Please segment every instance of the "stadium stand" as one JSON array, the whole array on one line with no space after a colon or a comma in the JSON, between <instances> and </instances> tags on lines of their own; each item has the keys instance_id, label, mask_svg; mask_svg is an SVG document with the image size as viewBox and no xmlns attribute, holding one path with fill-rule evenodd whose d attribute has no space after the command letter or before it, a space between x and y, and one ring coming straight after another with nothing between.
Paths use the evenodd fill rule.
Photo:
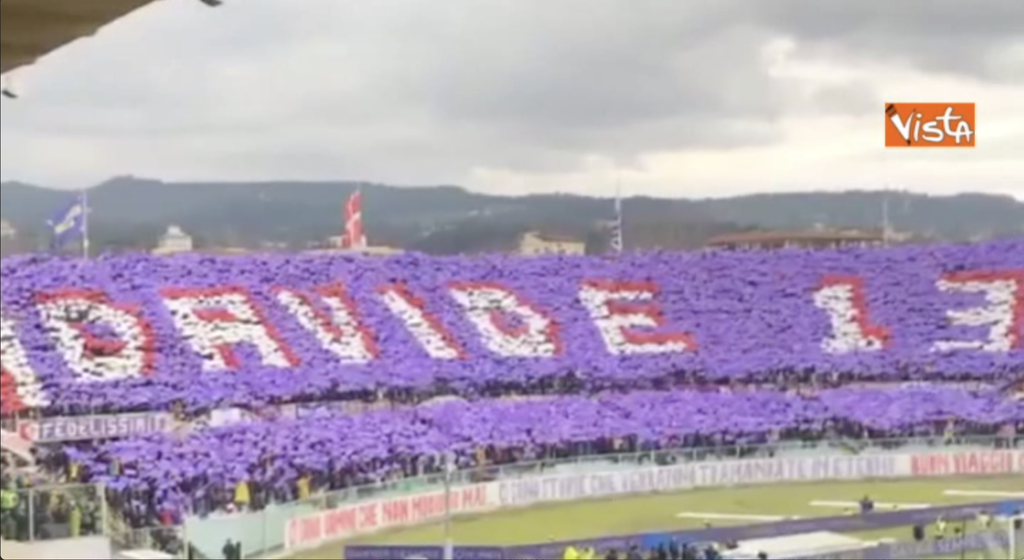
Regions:
<instances>
[{"instance_id":1,"label":"stadium stand","mask_svg":"<svg viewBox=\"0 0 1024 560\"><path fill-rule=\"evenodd\" d=\"M973 396L957 389L921 388L894 391L872 404L873 391L832 389L810 399L774 392L726 393L679 391L563 397L527 402L485 401L346 415L244 424L206 430L184 438L169 434L115 442L86 453L69 451L66 462L84 475L82 481L95 481L155 502L157 511L175 515L261 508L272 502L288 502L308 498L310 494L376 482L444 472L443 456L456 452L458 467L500 466L524 460L564 458L572 456L712 448L716 445L753 448L778 439L822 440L832 434L895 436L944 425L955 418L970 428L960 435L994 435L1003 424L1024 422L1024 406L992 397ZM674 453L664 453L657 461L672 463Z\"/></svg>"},{"instance_id":2,"label":"stadium stand","mask_svg":"<svg viewBox=\"0 0 1024 560\"><path fill-rule=\"evenodd\" d=\"M174 529L184 515L253 509L319 492L439 471L442 452L455 452L459 466L502 466L524 461L644 450L659 463L727 448L738 453L769 453L785 440L839 444L886 436L924 435L949 440L977 434L996 437L997 447L1016 446L1021 432L1024 353L1024 240L979 245L815 252L626 255L616 259L486 257L441 259L412 255L370 260L333 256L181 257L108 257L90 263L38 257L3 259L0 292L0 414L4 419L0 519L5 558L19 541L72 538L73 556L84 551L82 537L110 532L107 508L128 528L146 528L147 543L177 556L185 551ZM303 418L268 419L178 433L33 446L18 420L143 411L169 411L186 420L230 408L326 404L327 409ZM153 0L3 0L2 73L7 74ZM350 402L384 405L388 409L356 415L332 410ZM417 405L431 398L454 395L471 400ZM874 558L900 557L888 548ZM5 84L4 98L18 97Z\"/></svg>"},{"instance_id":3,"label":"stadium stand","mask_svg":"<svg viewBox=\"0 0 1024 560\"><path fill-rule=\"evenodd\" d=\"M180 408L192 412L233 406L373 397L385 392L392 399L450 394L482 396L611 388L661 387L691 381L791 384L810 382L975 380L999 384L1024 371L1024 240L975 245L830 252L641 254L612 259L584 257L513 258L504 256L447 258L404 255L376 260L345 256L170 257L116 256L89 262L32 257L4 259L2 293L3 410L30 408L61 415Z\"/></svg>"},{"instance_id":4,"label":"stadium stand","mask_svg":"<svg viewBox=\"0 0 1024 560\"><path fill-rule=\"evenodd\" d=\"M1024 406L1001 390L1024 370L1024 240L973 245L747 253L724 252L627 254L618 258L494 256L439 258L408 254L372 260L348 255L174 256L110 256L87 262L37 256L3 259L0 320L2 412L42 418L164 410L184 420L227 409L258 410L376 400L385 409L356 414L328 409L299 417L254 419L190 430L34 449L42 472L63 483L99 484L107 490L106 503L129 528L176 527L187 516L255 509L327 491L439 472L448 453L464 468L605 453L652 452L652 460L672 464L679 450L768 447L783 440L853 442L869 438L918 435L954 438L983 434L1013 446L1024 421ZM79 501L70 500L43 525L59 527Z\"/></svg>"}]
</instances>

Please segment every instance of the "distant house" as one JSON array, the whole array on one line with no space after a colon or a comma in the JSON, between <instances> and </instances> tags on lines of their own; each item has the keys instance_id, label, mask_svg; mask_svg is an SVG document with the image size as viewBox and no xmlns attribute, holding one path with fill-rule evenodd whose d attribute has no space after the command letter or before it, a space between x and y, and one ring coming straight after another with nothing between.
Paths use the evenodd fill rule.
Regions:
<instances>
[{"instance_id":1,"label":"distant house","mask_svg":"<svg viewBox=\"0 0 1024 560\"><path fill-rule=\"evenodd\" d=\"M706 220L674 219L670 218L639 221L626 221L622 232L624 248L629 251L672 250L695 250L703 247L716 236L737 232L737 228L733 225ZM616 224L612 222L600 224L605 242L604 250L612 250L612 240L616 234Z\"/></svg>"},{"instance_id":2,"label":"distant house","mask_svg":"<svg viewBox=\"0 0 1024 560\"><path fill-rule=\"evenodd\" d=\"M17 230L6 220L2 220L4 221L0 221L0 238L5 239L13 239L17 237Z\"/></svg>"},{"instance_id":3,"label":"distant house","mask_svg":"<svg viewBox=\"0 0 1024 560\"><path fill-rule=\"evenodd\" d=\"M160 239L157 246L152 253L156 255L167 255L194 251L194 243L193 238L186 233L178 226L172 225Z\"/></svg>"},{"instance_id":4,"label":"distant house","mask_svg":"<svg viewBox=\"0 0 1024 560\"><path fill-rule=\"evenodd\" d=\"M255 252L251 249L243 247L221 246L215 247L208 247L201 250L200 252L205 255L222 256L228 257L249 255Z\"/></svg>"},{"instance_id":5,"label":"distant house","mask_svg":"<svg viewBox=\"0 0 1024 560\"><path fill-rule=\"evenodd\" d=\"M796 248L811 249L830 249L848 247L865 247L882 246L887 238L880 232L872 232L816 229L808 231L767 231L730 234L714 237L708 242L708 246L714 248L745 250L766 250ZM896 241L891 235L889 240Z\"/></svg>"},{"instance_id":6,"label":"distant house","mask_svg":"<svg viewBox=\"0 0 1024 560\"><path fill-rule=\"evenodd\" d=\"M307 254L326 255L349 255L373 257L382 257L396 255L403 253L404 249L384 246L370 246L358 249L338 248L312 248L306 251Z\"/></svg>"},{"instance_id":7,"label":"distant house","mask_svg":"<svg viewBox=\"0 0 1024 560\"><path fill-rule=\"evenodd\" d=\"M523 233L520 239L519 246L519 253L528 256L557 254L572 255L581 255L586 254L586 241L566 236L552 235L534 231Z\"/></svg>"},{"instance_id":8,"label":"distant house","mask_svg":"<svg viewBox=\"0 0 1024 560\"><path fill-rule=\"evenodd\" d=\"M345 240L344 236L336 236L328 238L326 245L311 247L311 250L321 253L334 252L342 252L378 256L387 256L402 253L403 249L382 245L369 245L365 247L355 248L345 247Z\"/></svg>"}]
</instances>

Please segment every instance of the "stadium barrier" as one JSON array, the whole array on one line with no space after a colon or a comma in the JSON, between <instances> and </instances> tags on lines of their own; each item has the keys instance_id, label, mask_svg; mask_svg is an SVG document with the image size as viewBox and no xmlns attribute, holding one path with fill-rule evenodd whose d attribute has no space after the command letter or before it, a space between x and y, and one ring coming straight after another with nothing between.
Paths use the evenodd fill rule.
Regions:
<instances>
[{"instance_id":1,"label":"stadium barrier","mask_svg":"<svg viewBox=\"0 0 1024 560\"><path fill-rule=\"evenodd\" d=\"M761 446L723 446L712 448L668 449L658 453L639 453L615 455L585 455L567 459L518 463L513 465L468 469L455 473L451 484L456 487L513 478L533 477L560 472L586 472L598 470L625 469L658 462L659 455L668 456L677 463L752 458L850 453L870 454L929 450L947 443L940 437L916 437L878 439L861 442L856 447L828 441L783 441ZM244 550L253 555L268 555L280 553L288 548L284 529L292 520L339 509L349 505L443 491L444 482L443 476L424 476L354 487L296 502L272 505L262 511L204 517L189 517L181 531L188 535L189 543L204 551L217 551L223 546L225 538L241 543ZM1008 443L995 437L964 437L950 443L960 449L995 449Z\"/></svg>"},{"instance_id":2,"label":"stadium barrier","mask_svg":"<svg viewBox=\"0 0 1024 560\"><path fill-rule=\"evenodd\" d=\"M653 493L686 491L691 489L801 482L960 476L993 476L1024 473L1024 450L964 450L909 453L854 455L832 455L698 462L668 466L647 465L634 468L523 477L457 486L451 492L450 510L453 515L476 514L555 503ZM287 552L298 552L359 536L437 521L447 515L444 490L431 489L424 492L345 505L329 511L290 518L285 524L284 547ZM808 526L801 526L797 532L805 532Z\"/></svg>"}]
</instances>

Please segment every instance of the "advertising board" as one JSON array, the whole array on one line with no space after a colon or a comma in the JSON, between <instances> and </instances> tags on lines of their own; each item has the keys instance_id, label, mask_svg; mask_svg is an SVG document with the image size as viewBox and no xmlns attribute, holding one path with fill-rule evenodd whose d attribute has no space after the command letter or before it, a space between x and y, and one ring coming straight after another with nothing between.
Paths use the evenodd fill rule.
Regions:
<instances>
[{"instance_id":1,"label":"advertising board","mask_svg":"<svg viewBox=\"0 0 1024 560\"><path fill-rule=\"evenodd\" d=\"M359 503L338 508L319 514L293 519L287 524L286 547L290 550L314 546L320 543L349 538L404 526L413 526L430 522L442 518L445 514L445 493L436 491L428 493L403 496L389 499ZM451 510L454 515L478 512L496 509L497 504L493 499L493 493L487 483L456 488L451 495Z\"/></svg>"},{"instance_id":2,"label":"advertising board","mask_svg":"<svg viewBox=\"0 0 1024 560\"><path fill-rule=\"evenodd\" d=\"M914 455L911 459L911 474L915 477L939 477L943 476L958 477L1002 475L1024 472L1024 450L976 450L951 453L946 452Z\"/></svg>"}]
</instances>

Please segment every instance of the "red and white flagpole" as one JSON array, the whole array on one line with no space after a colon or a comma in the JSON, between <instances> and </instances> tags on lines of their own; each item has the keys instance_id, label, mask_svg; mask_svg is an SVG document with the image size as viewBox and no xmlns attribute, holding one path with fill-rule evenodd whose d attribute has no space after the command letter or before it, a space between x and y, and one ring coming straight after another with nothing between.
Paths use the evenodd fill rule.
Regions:
<instances>
[{"instance_id":1,"label":"red and white flagpole","mask_svg":"<svg viewBox=\"0 0 1024 560\"><path fill-rule=\"evenodd\" d=\"M345 207L345 247L352 249L361 249L366 247L367 243L366 237L363 230L362 215L362 195L360 190L356 190L349 198Z\"/></svg>"}]
</instances>

